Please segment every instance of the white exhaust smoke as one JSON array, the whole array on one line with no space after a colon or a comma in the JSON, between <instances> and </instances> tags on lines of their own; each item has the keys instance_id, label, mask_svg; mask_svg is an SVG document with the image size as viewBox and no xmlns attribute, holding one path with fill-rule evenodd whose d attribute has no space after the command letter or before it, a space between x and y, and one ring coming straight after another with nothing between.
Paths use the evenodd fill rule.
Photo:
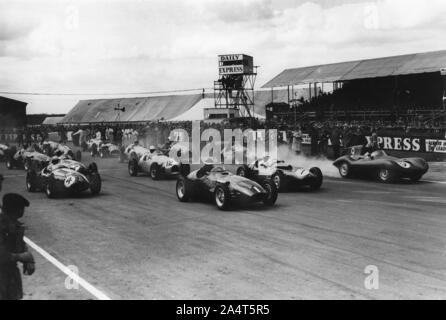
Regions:
<instances>
[{"instance_id":1,"label":"white exhaust smoke","mask_svg":"<svg viewBox=\"0 0 446 320\"><path fill-rule=\"evenodd\" d=\"M286 146L278 146L278 160L282 160L289 164L297 167L301 167L306 169L310 169L314 167L319 167L321 170L324 176L329 177L339 178L340 177L338 169L333 165L333 161L326 158L314 158L306 156L302 154L298 156L296 153Z\"/></svg>"}]
</instances>

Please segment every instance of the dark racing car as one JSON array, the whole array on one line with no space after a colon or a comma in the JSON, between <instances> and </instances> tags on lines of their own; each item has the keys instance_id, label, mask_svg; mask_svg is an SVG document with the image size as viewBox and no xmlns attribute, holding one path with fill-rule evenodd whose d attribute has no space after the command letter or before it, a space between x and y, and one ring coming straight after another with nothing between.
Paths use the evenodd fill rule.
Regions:
<instances>
[{"instance_id":1,"label":"dark racing car","mask_svg":"<svg viewBox=\"0 0 446 320\"><path fill-rule=\"evenodd\" d=\"M27 172L26 181L26 187L29 192L43 191L48 198L56 198L63 195L74 195L79 194L90 189L91 195L96 195L100 193L102 184L100 175L99 175L97 166L94 162L87 167L83 164L76 161L65 159L56 158L51 160L51 163L46 167L40 171L31 170Z\"/></svg>"},{"instance_id":2,"label":"dark racing car","mask_svg":"<svg viewBox=\"0 0 446 320\"><path fill-rule=\"evenodd\" d=\"M323 176L322 172L319 168L315 167L308 170L303 168L297 167L279 160L268 157L255 161L253 164L237 168L237 175L245 177L260 182L266 179L271 179L280 191L291 190L298 188L308 188L313 191L318 190L321 188L323 181Z\"/></svg>"},{"instance_id":3,"label":"dark racing car","mask_svg":"<svg viewBox=\"0 0 446 320\"><path fill-rule=\"evenodd\" d=\"M385 183L394 182L401 179L409 179L415 182L420 180L429 169L428 163L423 158L398 158L390 156L383 150L378 150L371 153L367 153L363 155L363 146L357 146L350 149L350 154L337 159L333 164L339 169L340 177L347 178L356 178L366 177L373 178Z\"/></svg>"},{"instance_id":4,"label":"dark racing car","mask_svg":"<svg viewBox=\"0 0 446 320\"><path fill-rule=\"evenodd\" d=\"M33 148L21 149L17 151L14 147L9 150L6 156L6 166L8 170L17 169L26 169L24 170L36 169L37 170L42 168L49 164L51 158L46 155L36 151Z\"/></svg>"},{"instance_id":5,"label":"dark racing car","mask_svg":"<svg viewBox=\"0 0 446 320\"><path fill-rule=\"evenodd\" d=\"M262 184L256 182L233 174L219 166L205 165L204 167L191 173L187 177L182 176L177 180L176 191L178 199L182 202L186 202L192 199L201 199L213 201L219 210L228 210L232 204L242 204L263 202L267 206L273 206L277 200L278 192L275 184L269 180L264 180Z\"/></svg>"}]
</instances>

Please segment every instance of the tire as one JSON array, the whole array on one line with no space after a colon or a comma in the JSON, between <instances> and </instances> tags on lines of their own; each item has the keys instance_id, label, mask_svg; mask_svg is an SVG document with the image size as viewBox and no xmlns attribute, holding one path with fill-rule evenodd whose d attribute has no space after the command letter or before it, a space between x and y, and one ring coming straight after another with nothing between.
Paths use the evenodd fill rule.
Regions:
<instances>
[{"instance_id":1,"label":"tire","mask_svg":"<svg viewBox=\"0 0 446 320\"><path fill-rule=\"evenodd\" d=\"M47 197L47 198L52 199L56 198L57 196L54 184L53 178L49 178L48 182L45 186L45 193Z\"/></svg>"},{"instance_id":2,"label":"tire","mask_svg":"<svg viewBox=\"0 0 446 320\"><path fill-rule=\"evenodd\" d=\"M278 170L271 178L271 179L276 185L276 186L279 191L282 190L286 189L286 183L284 179L284 175L279 171Z\"/></svg>"},{"instance_id":3,"label":"tire","mask_svg":"<svg viewBox=\"0 0 446 320\"><path fill-rule=\"evenodd\" d=\"M413 182L419 182L423 176L424 175L418 175L416 176L410 177L410 180Z\"/></svg>"},{"instance_id":4,"label":"tire","mask_svg":"<svg viewBox=\"0 0 446 320\"><path fill-rule=\"evenodd\" d=\"M379 169L377 175L379 181L383 183L390 183L394 181L395 180L395 176L394 174L391 170L387 169L383 168L385 169Z\"/></svg>"},{"instance_id":5,"label":"tire","mask_svg":"<svg viewBox=\"0 0 446 320\"><path fill-rule=\"evenodd\" d=\"M347 162L343 162L339 167L339 172L342 178L350 178L351 174L351 170L350 166Z\"/></svg>"},{"instance_id":6,"label":"tire","mask_svg":"<svg viewBox=\"0 0 446 320\"><path fill-rule=\"evenodd\" d=\"M101 192L102 182L100 175L97 173L95 173L90 176L90 190L92 195L97 195Z\"/></svg>"},{"instance_id":7,"label":"tire","mask_svg":"<svg viewBox=\"0 0 446 320\"><path fill-rule=\"evenodd\" d=\"M98 173L98 167L96 163L94 162L92 162L88 167L89 170L93 173Z\"/></svg>"},{"instance_id":8,"label":"tire","mask_svg":"<svg viewBox=\"0 0 446 320\"><path fill-rule=\"evenodd\" d=\"M136 153L137 152L131 152L129 156L129 159L138 159L138 157Z\"/></svg>"},{"instance_id":9,"label":"tire","mask_svg":"<svg viewBox=\"0 0 446 320\"><path fill-rule=\"evenodd\" d=\"M191 186L188 180L184 177L180 177L177 181L176 186L176 191L177 197L180 202L187 202L191 199L192 193Z\"/></svg>"},{"instance_id":10,"label":"tire","mask_svg":"<svg viewBox=\"0 0 446 320\"><path fill-rule=\"evenodd\" d=\"M278 190L276 184L271 180L266 180L262 183L262 187L268 192L268 196L263 200L263 203L267 206L272 206L276 203L278 196Z\"/></svg>"},{"instance_id":11,"label":"tire","mask_svg":"<svg viewBox=\"0 0 446 320\"><path fill-rule=\"evenodd\" d=\"M225 211L229 209L231 205L231 201L229 188L225 185L218 185L215 190L214 195L215 204L219 210Z\"/></svg>"},{"instance_id":12,"label":"tire","mask_svg":"<svg viewBox=\"0 0 446 320\"><path fill-rule=\"evenodd\" d=\"M98 152L98 149L96 144L92 144L91 151L91 156L94 157L95 157Z\"/></svg>"},{"instance_id":13,"label":"tire","mask_svg":"<svg viewBox=\"0 0 446 320\"><path fill-rule=\"evenodd\" d=\"M239 176L244 177L249 179L250 177L250 172L248 168L246 167L248 166L244 166L242 167L241 167L237 169L237 173L235 173Z\"/></svg>"},{"instance_id":14,"label":"tire","mask_svg":"<svg viewBox=\"0 0 446 320\"><path fill-rule=\"evenodd\" d=\"M159 165L155 163L156 164L152 164L150 168L150 177L154 180L160 180L162 175L161 169Z\"/></svg>"},{"instance_id":15,"label":"tire","mask_svg":"<svg viewBox=\"0 0 446 320\"><path fill-rule=\"evenodd\" d=\"M37 176L35 171L28 171L26 177L26 185L27 191L31 193L36 192L36 178Z\"/></svg>"},{"instance_id":16,"label":"tire","mask_svg":"<svg viewBox=\"0 0 446 320\"><path fill-rule=\"evenodd\" d=\"M25 171L28 171L32 169L33 168L32 164L32 160L27 158L28 159L25 159L24 163L24 167Z\"/></svg>"},{"instance_id":17,"label":"tire","mask_svg":"<svg viewBox=\"0 0 446 320\"><path fill-rule=\"evenodd\" d=\"M76 153L75 158L76 161L81 162L82 160L82 153L79 149Z\"/></svg>"},{"instance_id":18,"label":"tire","mask_svg":"<svg viewBox=\"0 0 446 320\"><path fill-rule=\"evenodd\" d=\"M104 150L102 148L100 152L99 150L99 154L100 158L103 158L101 159L105 158L106 154Z\"/></svg>"},{"instance_id":19,"label":"tire","mask_svg":"<svg viewBox=\"0 0 446 320\"><path fill-rule=\"evenodd\" d=\"M9 157L6 161L6 167L8 170L12 170L14 168L12 159L10 158Z\"/></svg>"},{"instance_id":20,"label":"tire","mask_svg":"<svg viewBox=\"0 0 446 320\"><path fill-rule=\"evenodd\" d=\"M323 175L321 170L320 169L320 168L315 167L311 169L309 171L317 177L313 180L311 182L309 186L310 188L310 190L315 191L320 189L323 183Z\"/></svg>"},{"instance_id":21,"label":"tire","mask_svg":"<svg viewBox=\"0 0 446 320\"><path fill-rule=\"evenodd\" d=\"M136 177L138 174L138 163L136 159L131 159L128 164L128 171L130 176Z\"/></svg>"}]
</instances>

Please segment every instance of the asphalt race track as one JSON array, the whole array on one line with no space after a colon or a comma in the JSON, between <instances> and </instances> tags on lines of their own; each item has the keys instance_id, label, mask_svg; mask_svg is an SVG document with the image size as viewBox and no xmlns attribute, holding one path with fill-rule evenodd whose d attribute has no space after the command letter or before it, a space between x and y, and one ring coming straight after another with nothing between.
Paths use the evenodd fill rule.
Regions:
<instances>
[{"instance_id":1,"label":"asphalt race track","mask_svg":"<svg viewBox=\"0 0 446 320\"><path fill-rule=\"evenodd\" d=\"M127 165L118 163L117 159L97 159L103 181L103 191L99 197L83 196L77 198L50 200L42 193L27 194L25 187L25 172L20 170L7 171L2 163L0 171L5 177L3 194L7 192L18 192L26 195L32 203L25 219L28 238L66 266L75 266L79 271L79 276L112 299L395 299L446 299L446 184L427 182L385 185L370 181L343 180L334 178L326 178L322 191L315 193L280 193L277 205L271 208L256 206L225 212L219 212L213 204L201 203L180 204L175 195L175 181L153 181L148 177L130 177L127 172ZM96 299L93 295L82 287L70 290L66 288L67 276L42 256L33 251L37 261L37 271L33 276L24 278L25 299ZM376 266L379 271L379 290L365 289L366 266ZM88 165L90 157L84 152L84 160Z\"/></svg>"}]
</instances>

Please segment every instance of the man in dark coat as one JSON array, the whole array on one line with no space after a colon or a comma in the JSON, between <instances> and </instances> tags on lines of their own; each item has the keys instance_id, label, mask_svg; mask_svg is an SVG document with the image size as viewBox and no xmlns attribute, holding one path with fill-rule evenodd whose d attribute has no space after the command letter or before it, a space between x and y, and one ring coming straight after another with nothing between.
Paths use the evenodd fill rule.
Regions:
<instances>
[{"instance_id":1,"label":"man in dark coat","mask_svg":"<svg viewBox=\"0 0 446 320\"><path fill-rule=\"evenodd\" d=\"M0 300L19 300L23 298L23 291L21 274L17 265L18 261L23 264L23 273L26 275L32 275L35 270L35 264L33 256L28 250L24 240L24 234L25 226L19 221L23 216L25 211L25 207L29 207L29 202L23 197L17 194L6 194L3 199L2 211L0 215Z\"/></svg>"}]
</instances>

